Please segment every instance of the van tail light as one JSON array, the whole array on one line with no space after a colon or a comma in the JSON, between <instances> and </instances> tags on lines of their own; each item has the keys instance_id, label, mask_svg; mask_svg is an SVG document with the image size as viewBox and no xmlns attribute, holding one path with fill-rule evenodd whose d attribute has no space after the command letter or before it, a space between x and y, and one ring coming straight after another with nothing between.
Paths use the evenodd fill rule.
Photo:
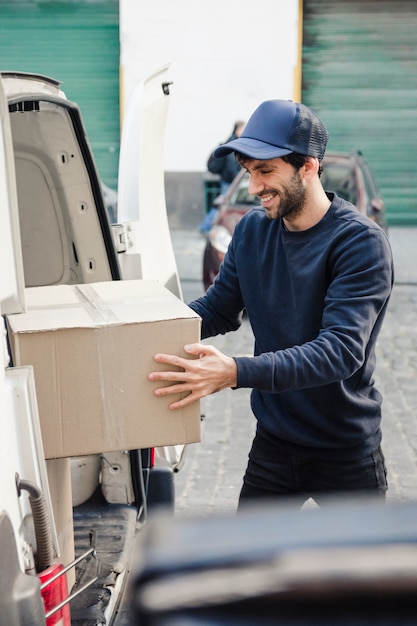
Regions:
<instances>
[{"instance_id":1,"label":"van tail light","mask_svg":"<svg viewBox=\"0 0 417 626\"><path fill-rule=\"evenodd\" d=\"M71 626L70 609L68 601L68 593L66 573L62 564L55 564L42 571L38 576L41 582L41 595L44 602L46 618L46 626Z\"/></svg>"},{"instance_id":2,"label":"van tail light","mask_svg":"<svg viewBox=\"0 0 417 626\"><path fill-rule=\"evenodd\" d=\"M29 503L31 508L37 547L37 567L41 570L38 576L40 580L40 590L45 609L46 626L71 626L66 573L67 569L61 564L57 563L51 565L53 558L53 546L47 506L45 498L39 486L34 482L23 479L16 473L15 478L17 491L19 498L23 489L29 496Z\"/></svg>"},{"instance_id":3,"label":"van tail light","mask_svg":"<svg viewBox=\"0 0 417 626\"><path fill-rule=\"evenodd\" d=\"M90 549L66 566L58 563L51 564L53 553L52 539L49 524L48 510L45 499L40 489L34 482L21 479L17 473L15 477L18 496L20 497L22 489L27 491L32 512L38 551L37 556L37 566L40 571L37 575L40 581L40 592L43 600L45 611L46 626L71 626L69 602L91 585L98 579L98 574L70 596L68 592L66 573L83 560L90 557L97 558L95 547L95 533L90 532Z\"/></svg>"},{"instance_id":4,"label":"van tail light","mask_svg":"<svg viewBox=\"0 0 417 626\"><path fill-rule=\"evenodd\" d=\"M144 449L130 451L133 456L132 461L134 467L140 467L142 471L151 469L155 464L156 455L155 448L142 448Z\"/></svg>"},{"instance_id":5,"label":"van tail light","mask_svg":"<svg viewBox=\"0 0 417 626\"><path fill-rule=\"evenodd\" d=\"M98 580L98 562L95 547L96 538L94 532L90 532L90 543L92 547L65 567L61 564L54 564L38 574L41 584L40 591L44 602L46 622L46 626L71 626L70 609L69 602L82 593ZM70 595L68 594L66 573L77 565L82 561L91 557L97 561L97 572L94 577Z\"/></svg>"}]
</instances>

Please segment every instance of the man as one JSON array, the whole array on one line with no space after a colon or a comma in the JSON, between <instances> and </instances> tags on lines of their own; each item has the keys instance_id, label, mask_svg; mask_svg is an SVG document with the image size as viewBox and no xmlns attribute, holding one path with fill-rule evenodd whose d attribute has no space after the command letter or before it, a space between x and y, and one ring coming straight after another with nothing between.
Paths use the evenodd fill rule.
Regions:
<instances>
[{"instance_id":1,"label":"man","mask_svg":"<svg viewBox=\"0 0 417 626\"><path fill-rule=\"evenodd\" d=\"M252 388L251 405L257 421L257 427L240 496L240 506L257 498L298 497L301 503L312 496L318 503L331 493L370 493L384 498L387 487L385 464L381 448L381 395L374 387L375 347L393 285L392 255L386 235L376 224L358 212L354 206L322 188L319 175L328 137L327 130L318 116L304 105L282 100L273 100L262 103L249 120L241 137L217 148L215 155L220 157L232 151L250 174L249 193L259 196L262 206L247 213L238 224L217 279L206 295L189 305L202 317L202 338L237 330L241 313L245 307L255 338L254 356L230 358L209 345L197 344L186 346L187 353L200 358L187 360L171 355L155 355L155 361L181 367L184 371L150 373L150 380L172 381L173 385L156 389L155 394L162 397L182 391L189 395L169 406L174 410L224 388Z\"/></svg>"}]
</instances>

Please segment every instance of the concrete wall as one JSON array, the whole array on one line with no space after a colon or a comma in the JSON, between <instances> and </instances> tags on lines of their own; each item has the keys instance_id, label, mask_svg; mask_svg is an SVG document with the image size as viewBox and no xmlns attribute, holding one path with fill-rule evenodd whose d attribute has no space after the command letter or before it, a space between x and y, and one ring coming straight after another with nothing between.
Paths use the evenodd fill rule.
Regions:
<instances>
[{"instance_id":1,"label":"concrete wall","mask_svg":"<svg viewBox=\"0 0 417 626\"><path fill-rule=\"evenodd\" d=\"M214 180L217 178L203 172L165 172L165 183L166 199L168 218L171 229L176 230L196 230L206 214L207 205L206 201L205 184L205 180Z\"/></svg>"}]
</instances>

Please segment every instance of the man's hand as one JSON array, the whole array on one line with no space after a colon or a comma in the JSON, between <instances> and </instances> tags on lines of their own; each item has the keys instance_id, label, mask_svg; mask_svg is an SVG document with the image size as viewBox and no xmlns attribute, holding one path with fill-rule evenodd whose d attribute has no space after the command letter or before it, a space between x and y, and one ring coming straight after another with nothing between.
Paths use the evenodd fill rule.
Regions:
<instances>
[{"instance_id":1,"label":"man's hand","mask_svg":"<svg viewBox=\"0 0 417 626\"><path fill-rule=\"evenodd\" d=\"M175 384L155 389L154 394L160 397L181 393L189 394L182 399L171 404L169 408L174 410L188 405L210 394L226 388L237 386L237 368L234 359L225 355L212 346L198 343L184 346L184 351L199 358L193 359L188 359L173 355L161 354L155 354L154 361L178 367L183 371L163 371L153 372L148 375L149 381L168 381Z\"/></svg>"}]
</instances>

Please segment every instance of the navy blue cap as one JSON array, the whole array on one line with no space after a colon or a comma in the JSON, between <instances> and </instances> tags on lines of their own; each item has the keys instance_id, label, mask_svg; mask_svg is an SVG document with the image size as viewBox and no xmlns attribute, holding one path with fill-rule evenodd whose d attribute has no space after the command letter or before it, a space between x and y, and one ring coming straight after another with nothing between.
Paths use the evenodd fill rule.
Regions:
<instances>
[{"instance_id":1,"label":"navy blue cap","mask_svg":"<svg viewBox=\"0 0 417 626\"><path fill-rule=\"evenodd\" d=\"M310 109L305 105L287 100L270 100L264 102L257 108L248 121L240 137L216 148L214 152L214 158L221 158L232 152L238 152L253 159L266 160L284 156L293 152L322 159L326 149L328 138L328 132L320 118Z\"/></svg>"}]
</instances>

